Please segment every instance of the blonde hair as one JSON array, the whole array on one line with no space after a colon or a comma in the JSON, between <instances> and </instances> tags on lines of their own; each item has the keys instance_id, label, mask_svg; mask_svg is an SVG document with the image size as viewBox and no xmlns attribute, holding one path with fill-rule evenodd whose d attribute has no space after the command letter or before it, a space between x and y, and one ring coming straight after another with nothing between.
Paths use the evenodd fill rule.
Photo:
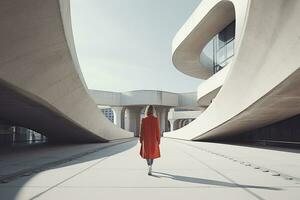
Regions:
<instances>
[{"instance_id":1,"label":"blonde hair","mask_svg":"<svg viewBox=\"0 0 300 200\"><path fill-rule=\"evenodd\" d=\"M146 113L145 111L146 116L151 115L149 114L154 114L154 107L152 105L148 105L147 109L146 107Z\"/></svg>"}]
</instances>

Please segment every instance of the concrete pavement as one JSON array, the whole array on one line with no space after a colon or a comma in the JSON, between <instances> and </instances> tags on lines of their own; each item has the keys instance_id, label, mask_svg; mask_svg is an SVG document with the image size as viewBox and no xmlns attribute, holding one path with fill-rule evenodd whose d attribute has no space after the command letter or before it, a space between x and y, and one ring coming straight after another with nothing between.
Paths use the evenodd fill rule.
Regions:
<instances>
[{"instance_id":1,"label":"concrete pavement","mask_svg":"<svg viewBox=\"0 0 300 200\"><path fill-rule=\"evenodd\" d=\"M243 149L243 147L218 144L190 142L171 139L163 139L161 145L162 157L154 161L153 176L148 176L146 162L138 155L140 145L135 141L125 143L96 152L30 176L22 177L8 183L0 185L1 199L132 199L202 199L275 199L300 199L300 182L296 179L289 180L279 176L273 176L270 172L265 172L229 159L230 155L223 157L221 153L239 152L239 148ZM281 157L284 153L287 158L294 158L287 162L282 162L278 159L279 170L289 172L292 163L300 157L299 153L281 152ZM263 149L249 148L248 152L254 151L259 157L262 153L266 154L265 164L272 162L273 158L267 159L268 155L276 155L274 151L267 152ZM212 153L212 148L218 146L218 153ZM254 153L250 161L256 162ZM299 172L299 168L293 168ZM294 157L289 157L292 153Z\"/></svg>"}]
</instances>

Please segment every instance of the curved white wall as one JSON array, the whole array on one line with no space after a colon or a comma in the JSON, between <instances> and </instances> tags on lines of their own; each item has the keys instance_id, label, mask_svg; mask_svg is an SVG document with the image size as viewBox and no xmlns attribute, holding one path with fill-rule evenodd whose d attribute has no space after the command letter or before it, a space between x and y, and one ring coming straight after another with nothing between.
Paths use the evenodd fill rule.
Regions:
<instances>
[{"instance_id":1,"label":"curved white wall","mask_svg":"<svg viewBox=\"0 0 300 200\"><path fill-rule=\"evenodd\" d=\"M172 47L173 55L172 60L176 68L182 72L188 75L198 78L203 79L207 79L213 75L213 71L212 66L208 65L206 56L202 54L202 52L206 45L213 37L234 20L235 16L234 8L233 4L229 1L212 0L208 1L207 0L203 0L188 20L177 33L173 40Z\"/></svg>"},{"instance_id":2,"label":"curved white wall","mask_svg":"<svg viewBox=\"0 0 300 200\"><path fill-rule=\"evenodd\" d=\"M208 79L199 85L197 91L197 101L199 106L201 106L205 107L209 106L212 101L216 96L220 90L227 76L229 70L231 66L230 62L227 66L217 73L212 76Z\"/></svg>"},{"instance_id":3,"label":"curved white wall","mask_svg":"<svg viewBox=\"0 0 300 200\"><path fill-rule=\"evenodd\" d=\"M220 91L210 106L195 120L188 125L176 131L164 134L165 136L184 139L212 139L238 133L260 127L292 116L300 113L300 92L298 89L300 83L299 68L300 59L299 55L300 49L300 26L298 26L300 15L300 1L272 0L232 0L235 9L236 17L235 57L232 61L228 74ZM210 9L215 5L220 5L227 1L214 0L216 1L203 0L195 12ZM201 30L202 26L185 26L186 33L181 35L180 39L187 37L187 32L196 32ZM193 15L191 20L200 22L205 16L197 15ZM187 43L185 53L188 54L193 51L193 47ZM177 59L183 59L182 63L190 61L181 57ZM177 57L176 52L172 55ZM178 41L174 47L178 46Z\"/></svg>"},{"instance_id":4,"label":"curved white wall","mask_svg":"<svg viewBox=\"0 0 300 200\"><path fill-rule=\"evenodd\" d=\"M70 12L69 1L47 0L40 2L35 0L19 1L4 0L0 9L1 26L0 37L0 53L1 57L0 62L0 84L6 92L6 99L1 98L1 118L11 122L45 134L49 139L54 138L58 140L83 142L88 141L103 141L129 137L133 137L132 133L123 130L117 127L110 122L102 115L94 102L90 97L87 91L77 60L73 42L70 18Z\"/></svg>"}]
</instances>

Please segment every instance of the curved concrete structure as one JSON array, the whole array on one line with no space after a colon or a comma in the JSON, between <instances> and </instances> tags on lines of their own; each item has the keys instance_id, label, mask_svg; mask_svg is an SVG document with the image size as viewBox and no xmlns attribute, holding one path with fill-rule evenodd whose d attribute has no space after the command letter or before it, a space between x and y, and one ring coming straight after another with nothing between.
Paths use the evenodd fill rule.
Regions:
<instances>
[{"instance_id":1,"label":"curved concrete structure","mask_svg":"<svg viewBox=\"0 0 300 200\"><path fill-rule=\"evenodd\" d=\"M156 116L160 119L160 125L161 133L169 130L168 119L168 113L170 108L174 107L188 109L198 110L197 99L195 92L187 93L180 93L180 94L162 91L148 90L141 90L125 92L111 92L96 90L90 90L90 94L98 106L110 106L114 112L114 122L117 126L135 133L135 137L139 135L140 123L140 119L142 110L148 105L155 105L155 112ZM127 111L127 120L125 123L125 111Z\"/></svg>"},{"instance_id":2,"label":"curved concrete structure","mask_svg":"<svg viewBox=\"0 0 300 200\"><path fill-rule=\"evenodd\" d=\"M176 110L176 112L174 108L172 110L171 108L168 114L168 119L170 123L170 131L173 131L177 129L182 128L181 123L182 122L187 122L189 123L199 116L204 110L205 109L195 110Z\"/></svg>"},{"instance_id":3,"label":"curved concrete structure","mask_svg":"<svg viewBox=\"0 0 300 200\"><path fill-rule=\"evenodd\" d=\"M22 126L39 132L47 136L50 141L62 141L91 142L104 141L122 138L133 137L132 133L123 130L115 126L111 123L102 115L94 102L90 97L87 91L80 69L77 59L73 41L70 17L70 2L67 0L46 0L42 2L34 0L22 1L17 1L3 0L0 9L1 28L0 37L1 42L0 51L0 85L1 89L0 108L0 118L12 124Z\"/></svg>"},{"instance_id":4,"label":"curved concrete structure","mask_svg":"<svg viewBox=\"0 0 300 200\"><path fill-rule=\"evenodd\" d=\"M212 76L204 82L199 85L197 91L197 101L198 105L202 107L206 107L209 106L212 101L216 96L220 90L223 85L226 78L229 70L230 68L230 64L223 69L214 75Z\"/></svg>"},{"instance_id":5,"label":"curved concrete structure","mask_svg":"<svg viewBox=\"0 0 300 200\"><path fill-rule=\"evenodd\" d=\"M197 8L189 19L179 31L173 41L172 47L173 55L172 59L174 64L177 69L186 74L194 77L202 79L206 79L213 75L213 71L212 67L206 64L208 59L202 52L207 43L219 32L230 23L232 22L235 17L234 6L230 1L219 1L215 0L207 1L203 0L198 8ZM247 3L239 5L242 7ZM201 60L199 57L201 54Z\"/></svg>"},{"instance_id":6,"label":"curved concrete structure","mask_svg":"<svg viewBox=\"0 0 300 200\"><path fill-rule=\"evenodd\" d=\"M229 23L234 13L236 22L235 45L235 55L231 62L228 73L221 89L207 109L195 120L183 128L164 135L171 137L192 140L211 140L230 136L270 124L290 117L300 113L300 92L298 88L300 83L300 59L299 55L300 49L300 28L298 24L300 16L300 1L272 0L233 0L229 1L215 0L203 0L188 22L177 34L173 44L174 50L173 59L174 63L182 72L189 74L191 68L201 68L197 63L189 65L199 58L201 50L213 35ZM202 78L208 77L208 73L200 71L194 71L192 76ZM225 14L226 10L228 16L219 17L221 13Z\"/></svg>"}]
</instances>

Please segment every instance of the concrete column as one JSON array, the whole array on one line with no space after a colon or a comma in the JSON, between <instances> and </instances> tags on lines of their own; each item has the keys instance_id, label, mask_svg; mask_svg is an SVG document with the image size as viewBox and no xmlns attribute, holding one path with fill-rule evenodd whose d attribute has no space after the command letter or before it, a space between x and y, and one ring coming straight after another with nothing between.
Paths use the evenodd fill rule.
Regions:
<instances>
[{"instance_id":1,"label":"concrete column","mask_svg":"<svg viewBox=\"0 0 300 200\"><path fill-rule=\"evenodd\" d=\"M170 131L170 128L168 118L168 113L170 109L168 108L167 107L164 111L163 118L164 116L164 132L166 132Z\"/></svg>"},{"instance_id":2,"label":"concrete column","mask_svg":"<svg viewBox=\"0 0 300 200\"><path fill-rule=\"evenodd\" d=\"M182 120L182 124L181 128L185 126L186 119L184 119Z\"/></svg>"},{"instance_id":3,"label":"concrete column","mask_svg":"<svg viewBox=\"0 0 300 200\"><path fill-rule=\"evenodd\" d=\"M169 119L170 125L170 131L174 131L174 126L175 120L171 119Z\"/></svg>"},{"instance_id":4,"label":"concrete column","mask_svg":"<svg viewBox=\"0 0 300 200\"><path fill-rule=\"evenodd\" d=\"M158 117L160 129L161 134L164 132L162 124L163 122L162 121L163 115L162 117L162 112L163 108L156 106L155 108L157 119Z\"/></svg>"},{"instance_id":5,"label":"concrete column","mask_svg":"<svg viewBox=\"0 0 300 200\"><path fill-rule=\"evenodd\" d=\"M121 121L120 128L125 129L125 112L126 108L124 107L123 106L121 113Z\"/></svg>"},{"instance_id":6,"label":"concrete column","mask_svg":"<svg viewBox=\"0 0 300 200\"><path fill-rule=\"evenodd\" d=\"M178 129L182 128L183 126L183 121L185 120L181 119L178 121Z\"/></svg>"},{"instance_id":7,"label":"concrete column","mask_svg":"<svg viewBox=\"0 0 300 200\"><path fill-rule=\"evenodd\" d=\"M137 137L139 136L140 129L141 117L140 118L141 111L143 107L137 106L131 106L133 107L129 107L125 108L127 109L129 124L129 131L134 132L134 136Z\"/></svg>"},{"instance_id":8,"label":"concrete column","mask_svg":"<svg viewBox=\"0 0 300 200\"><path fill-rule=\"evenodd\" d=\"M167 107L155 107L157 115L158 119L159 118L160 123L161 135L164 131L165 132L169 130L168 123L168 116L169 108Z\"/></svg>"},{"instance_id":9,"label":"concrete column","mask_svg":"<svg viewBox=\"0 0 300 200\"><path fill-rule=\"evenodd\" d=\"M173 128L175 130L179 129L179 124L180 120L178 119L176 119L174 123Z\"/></svg>"},{"instance_id":10,"label":"concrete column","mask_svg":"<svg viewBox=\"0 0 300 200\"><path fill-rule=\"evenodd\" d=\"M187 125L188 123L188 119L184 119L183 122L183 127Z\"/></svg>"},{"instance_id":11,"label":"concrete column","mask_svg":"<svg viewBox=\"0 0 300 200\"><path fill-rule=\"evenodd\" d=\"M114 124L118 126L119 127L124 129L125 128L124 125L125 111L125 107L111 107L114 112Z\"/></svg>"},{"instance_id":12,"label":"concrete column","mask_svg":"<svg viewBox=\"0 0 300 200\"><path fill-rule=\"evenodd\" d=\"M175 119L169 119L170 125L170 131L174 131L178 129L179 127L179 122L182 120L178 119L173 120Z\"/></svg>"}]
</instances>

